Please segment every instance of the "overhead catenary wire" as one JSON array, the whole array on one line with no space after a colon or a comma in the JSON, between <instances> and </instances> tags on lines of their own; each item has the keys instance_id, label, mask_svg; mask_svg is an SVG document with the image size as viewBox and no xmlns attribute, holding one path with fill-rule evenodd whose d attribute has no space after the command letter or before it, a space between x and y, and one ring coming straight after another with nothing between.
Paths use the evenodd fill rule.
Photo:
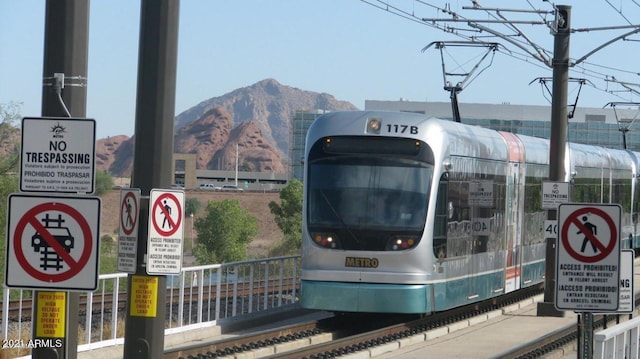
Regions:
<instances>
[{"instance_id":1,"label":"overhead catenary wire","mask_svg":"<svg viewBox=\"0 0 640 359\"><path fill-rule=\"evenodd\" d=\"M609 0L605 0L607 4L608 4L626 21L627 21L628 24L632 24L632 22L623 14L621 9L616 8Z\"/></svg>"},{"instance_id":2,"label":"overhead catenary wire","mask_svg":"<svg viewBox=\"0 0 640 359\"><path fill-rule=\"evenodd\" d=\"M433 4L425 0L413 0L411 11L405 11L400 7L389 4L389 1L377 0L372 5L372 0L360 0L380 9L417 23L440 30L444 32L468 41L496 41L491 39L503 39L506 45L499 51L503 54L527 63L540 67L541 62L549 70L552 55L552 51L548 50L536 43L523 31L516 25L528 22L523 20L510 19L504 14L511 13L533 14L539 19L528 23L544 24L553 31L554 27L554 21L547 21L547 16L555 13L555 4L544 1L553 8L545 10L536 7L531 0L525 0L529 9L483 8L478 1L471 1L472 6L462 6L462 10L475 11L484 11L491 19L470 19L449 5L444 7ZM602 44L582 57L572 59L571 71L578 72L602 83L611 75L605 71L597 71L603 69L620 74L638 75L636 71L598 64L587 59L595 53L618 41L640 41L630 37L640 32L640 25L634 25L620 3L617 7L610 0L605 0L607 7L616 13L629 25L582 28L573 29L573 32L582 32L631 29L631 30ZM445 15L439 18L425 17L420 15L420 6L426 9L433 10ZM588 85L597 90L613 94L608 83L599 85L592 81ZM508 31L499 31L491 26L498 24L503 25ZM630 0L635 7L640 7L640 0ZM466 24L467 30L461 26L453 26L450 24Z\"/></svg>"}]
</instances>

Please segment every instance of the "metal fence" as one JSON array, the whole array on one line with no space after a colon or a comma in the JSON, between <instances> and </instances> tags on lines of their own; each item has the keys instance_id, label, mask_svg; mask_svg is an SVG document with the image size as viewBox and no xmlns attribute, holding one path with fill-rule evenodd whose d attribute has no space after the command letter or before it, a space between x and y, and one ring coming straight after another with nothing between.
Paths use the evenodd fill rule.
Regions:
<instances>
[{"instance_id":1,"label":"metal fence","mask_svg":"<svg viewBox=\"0 0 640 359\"><path fill-rule=\"evenodd\" d=\"M216 325L221 320L280 307L296 303L300 285L300 256L286 256L282 257L183 268L179 275L167 276L165 335ZM80 292L80 308L78 336L78 351L89 350L123 343L128 276L125 272L99 276L98 287L94 292ZM33 290L28 290L5 288L3 295L2 328L2 338L30 340L31 336L31 316L23 313L31 313Z\"/></svg>"},{"instance_id":2,"label":"metal fence","mask_svg":"<svg viewBox=\"0 0 640 359\"><path fill-rule=\"evenodd\" d=\"M600 359L608 358L613 359L619 358L634 359L640 358L640 317L637 317L594 334L594 351L593 358Z\"/></svg>"}]
</instances>

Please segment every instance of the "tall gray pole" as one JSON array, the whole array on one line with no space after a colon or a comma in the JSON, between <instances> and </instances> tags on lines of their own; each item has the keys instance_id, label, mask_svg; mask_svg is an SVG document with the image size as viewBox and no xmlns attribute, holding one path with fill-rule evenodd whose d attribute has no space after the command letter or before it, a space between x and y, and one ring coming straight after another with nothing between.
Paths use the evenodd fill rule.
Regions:
<instances>
[{"instance_id":1,"label":"tall gray pole","mask_svg":"<svg viewBox=\"0 0 640 359\"><path fill-rule=\"evenodd\" d=\"M175 94L179 9L179 0L142 0L141 5L141 15L136 113L133 172L131 186L141 190L136 273L128 277L128 296L125 326L124 359L142 359L161 358L164 350L166 276L150 276L146 274L146 264L150 190L154 188L167 188L173 181L173 143L175 108ZM132 278L148 280L158 284L155 293L156 310L141 316L130 313L133 299Z\"/></svg>"},{"instance_id":2,"label":"tall gray pole","mask_svg":"<svg viewBox=\"0 0 640 359\"><path fill-rule=\"evenodd\" d=\"M558 5L556 10L557 28L554 39L553 76L551 116L550 156L549 181L566 181L566 175L564 166L566 151L568 119L567 103L568 93L569 65L570 16L571 6ZM564 316L564 312L555 309L555 286L556 280L555 276L556 262L556 239L547 239L546 246L546 256L544 301L539 303L537 309L538 316ZM557 210L548 210L548 220L557 220Z\"/></svg>"},{"instance_id":3,"label":"tall gray pole","mask_svg":"<svg viewBox=\"0 0 640 359\"><path fill-rule=\"evenodd\" d=\"M42 117L69 117L84 118L86 114L86 100L87 96L86 83L88 64L88 32L89 0L48 0L46 4L43 79L42 102ZM32 348L32 358L37 359L62 358L77 358L79 306L79 293L65 292L65 337L61 348ZM65 106L61 105L55 85L55 74L63 74L60 80L65 87L59 90ZM33 315L33 339L47 339L37 336L37 328L39 328L39 314ZM33 309L35 314L38 307L39 291L35 291L34 296Z\"/></svg>"}]
</instances>

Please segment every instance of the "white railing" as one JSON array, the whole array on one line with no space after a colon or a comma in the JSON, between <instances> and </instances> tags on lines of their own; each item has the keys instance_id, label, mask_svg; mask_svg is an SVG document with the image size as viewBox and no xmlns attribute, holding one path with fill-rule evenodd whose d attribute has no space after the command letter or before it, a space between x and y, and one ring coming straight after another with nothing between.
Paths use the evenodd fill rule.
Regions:
<instances>
[{"instance_id":1,"label":"white railing","mask_svg":"<svg viewBox=\"0 0 640 359\"><path fill-rule=\"evenodd\" d=\"M165 335L215 325L218 321L230 318L296 303L300 284L300 256L281 257L183 268L179 275L167 276L166 316ZM128 276L125 272L99 276L98 287L94 292L80 292L81 309L86 302L86 310L80 313L78 340L78 352L108 346L122 344L124 340L124 325ZM27 340L31 338L31 318L23 319L22 311L29 311L33 294L32 290L4 288L2 307L2 338L21 339ZM16 314L10 313L10 304L18 305Z\"/></svg>"},{"instance_id":2,"label":"white railing","mask_svg":"<svg viewBox=\"0 0 640 359\"><path fill-rule=\"evenodd\" d=\"M609 358L614 359L618 358L635 359L640 358L639 354L640 326L640 316L616 325L610 328L601 331L594 334L594 354L593 358L598 359L602 359Z\"/></svg>"}]
</instances>

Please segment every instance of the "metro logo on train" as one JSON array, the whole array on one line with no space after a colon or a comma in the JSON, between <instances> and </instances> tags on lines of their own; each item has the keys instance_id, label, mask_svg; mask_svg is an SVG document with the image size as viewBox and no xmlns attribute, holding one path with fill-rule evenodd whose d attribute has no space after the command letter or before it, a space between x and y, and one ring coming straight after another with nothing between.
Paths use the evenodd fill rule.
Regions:
<instances>
[{"instance_id":1,"label":"metro logo on train","mask_svg":"<svg viewBox=\"0 0 640 359\"><path fill-rule=\"evenodd\" d=\"M345 261L345 267L350 267L373 268L377 268L379 264L379 260L376 258L365 258L347 257Z\"/></svg>"},{"instance_id":2,"label":"metro logo on train","mask_svg":"<svg viewBox=\"0 0 640 359\"><path fill-rule=\"evenodd\" d=\"M566 174L551 191L556 195L543 201L543 183L549 179L549 140L471 126L415 113L371 111L329 112L314 121L307 132L304 166L301 307L340 312L427 313L440 311L484 300L543 283L545 271L546 233L547 219L545 207L550 200L577 203L620 204L619 248L638 248L638 234L634 223L640 192L634 181L640 174L640 153L573 143L568 143L562 173ZM367 265L362 259L377 259L377 266Z\"/></svg>"}]
</instances>

